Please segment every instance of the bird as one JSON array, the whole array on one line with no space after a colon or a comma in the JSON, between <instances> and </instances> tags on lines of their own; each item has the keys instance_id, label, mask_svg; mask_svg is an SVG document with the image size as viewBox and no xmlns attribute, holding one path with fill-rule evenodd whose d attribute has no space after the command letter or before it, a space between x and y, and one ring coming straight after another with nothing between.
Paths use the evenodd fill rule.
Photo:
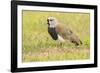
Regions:
<instances>
[{"instance_id":1,"label":"bird","mask_svg":"<svg viewBox=\"0 0 100 73\"><path fill-rule=\"evenodd\" d=\"M59 40L60 42L64 42L69 41L75 45L76 46L83 44L82 43L82 42L76 34L69 28L68 28L61 23L57 21L58 20L54 17L48 17L47 20L48 28L48 32L54 41L55 40Z\"/></svg>"}]
</instances>

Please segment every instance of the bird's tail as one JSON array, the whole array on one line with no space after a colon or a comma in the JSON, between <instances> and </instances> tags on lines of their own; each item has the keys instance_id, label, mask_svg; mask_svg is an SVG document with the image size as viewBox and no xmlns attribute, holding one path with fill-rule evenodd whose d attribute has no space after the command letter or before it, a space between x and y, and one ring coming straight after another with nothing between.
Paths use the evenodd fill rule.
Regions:
<instances>
[{"instance_id":1,"label":"bird's tail","mask_svg":"<svg viewBox=\"0 0 100 73\"><path fill-rule=\"evenodd\" d=\"M83 44L81 40L80 41L81 46Z\"/></svg>"}]
</instances>

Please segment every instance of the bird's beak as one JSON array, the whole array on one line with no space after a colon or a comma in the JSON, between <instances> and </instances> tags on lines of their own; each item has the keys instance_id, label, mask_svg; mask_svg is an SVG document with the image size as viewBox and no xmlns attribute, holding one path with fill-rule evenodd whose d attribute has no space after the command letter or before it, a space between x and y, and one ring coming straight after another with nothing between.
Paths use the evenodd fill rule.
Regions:
<instances>
[{"instance_id":1,"label":"bird's beak","mask_svg":"<svg viewBox=\"0 0 100 73\"><path fill-rule=\"evenodd\" d=\"M50 25L49 22L48 18L47 20L47 24Z\"/></svg>"},{"instance_id":2,"label":"bird's beak","mask_svg":"<svg viewBox=\"0 0 100 73\"><path fill-rule=\"evenodd\" d=\"M50 25L48 21L47 23L49 25Z\"/></svg>"}]
</instances>

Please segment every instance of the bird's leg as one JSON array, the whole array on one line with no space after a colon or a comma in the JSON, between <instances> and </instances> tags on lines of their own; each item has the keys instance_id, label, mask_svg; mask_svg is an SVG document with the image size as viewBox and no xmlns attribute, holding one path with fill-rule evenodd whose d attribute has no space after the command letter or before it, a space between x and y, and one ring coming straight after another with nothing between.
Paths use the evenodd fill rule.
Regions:
<instances>
[{"instance_id":1,"label":"bird's leg","mask_svg":"<svg viewBox=\"0 0 100 73\"><path fill-rule=\"evenodd\" d=\"M57 41L57 46L56 44L57 48L61 48L63 45L63 43L58 40Z\"/></svg>"},{"instance_id":2,"label":"bird's leg","mask_svg":"<svg viewBox=\"0 0 100 73\"><path fill-rule=\"evenodd\" d=\"M58 45L61 49L63 47L63 43L66 41L59 35L58 36Z\"/></svg>"},{"instance_id":3,"label":"bird's leg","mask_svg":"<svg viewBox=\"0 0 100 73\"><path fill-rule=\"evenodd\" d=\"M60 47L63 47L63 43L61 41L60 43Z\"/></svg>"},{"instance_id":4,"label":"bird's leg","mask_svg":"<svg viewBox=\"0 0 100 73\"><path fill-rule=\"evenodd\" d=\"M64 42L59 42L59 47L62 48L63 48L63 46Z\"/></svg>"},{"instance_id":5,"label":"bird's leg","mask_svg":"<svg viewBox=\"0 0 100 73\"><path fill-rule=\"evenodd\" d=\"M58 49L60 44L58 40L56 45Z\"/></svg>"}]
</instances>

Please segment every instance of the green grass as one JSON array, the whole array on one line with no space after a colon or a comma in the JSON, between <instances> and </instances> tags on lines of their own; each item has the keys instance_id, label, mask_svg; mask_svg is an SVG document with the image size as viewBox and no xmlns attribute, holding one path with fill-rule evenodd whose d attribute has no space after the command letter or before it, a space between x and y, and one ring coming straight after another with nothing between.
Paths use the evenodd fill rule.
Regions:
<instances>
[{"instance_id":1,"label":"green grass","mask_svg":"<svg viewBox=\"0 0 100 73\"><path fill-rule=\"evenodd\" d=\"M68 13L52 12L47 12L31 11L23 11L23 62L41 61L64 60L70 60L75 59L73 60L80 59L87 59L91 56L89 55L90 51L90 30L89 32L90 28L90 23L89 19L90 21L90 16L89 14L81 13ZM60 46L58 42L53 40L48 33L47 28L48 28L47 23L47 21L46 23L48 17L50 17L51 16L55 17L62 23L63 23L73 31L74 31L75 34L79 36L83 43L84 44L78 47L75 47L74 45L69 42L68 41L61 46Z\"/></svg>"}]
</instances>

